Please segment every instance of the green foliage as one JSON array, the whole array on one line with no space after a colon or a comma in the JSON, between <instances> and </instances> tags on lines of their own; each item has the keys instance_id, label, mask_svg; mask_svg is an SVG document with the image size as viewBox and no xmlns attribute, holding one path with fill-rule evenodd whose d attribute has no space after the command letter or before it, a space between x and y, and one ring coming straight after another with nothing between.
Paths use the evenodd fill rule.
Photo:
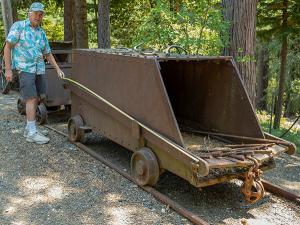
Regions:
<instances>
[{"instance_id":1,"label":"green foliage","mask_svg":"<svg viewBox=\"0 0 300 225\"><path fill-rule=\"evenodd\" d=\"M299 35L300 31L300 2L291 0L288 1L288 22L287 20L288 26L286 27L282 27L282 18L283 0L260 0L258 6L258 27L257 32L260 39L267 41L274 37L277 38L281 38L288 35Z\"/></svg>"},{"instance_id":2,"label":"green foliage","mask_svg":"<svg viewBox=\"0 0 300 225\"><path fill-rule=\"evenodd\" d=\"M205 0L181 1L178 11L174 10L169 1L165 0L157 0L153 8L152 9L149 3L136 6L136 11L143 12L143 17L139 17L141 20L136 27L136 33L133 39L133 45L143 43L147 46L158 50L162 50L166 48L170 45L176 44L181 46L188 50L188 52L193 54L214 55L218 55L224 46L225 42L221 34L224 34L228 26L227 22L224 22L222 17L220 7L217 0L211 1Z\"/></svg>"},{"instance_id":3,"label":"green foliage","mask_svg":"<svg viewBox=\"0 0 300 225\"><path fill-rule=\"evenodd\" d=\"M111 32L111 41L112 47L118 47L123 46L132 47L143 42L145 47L162 50L168 46L174 44L180 45L193 54L216 55L220 53L226 42L226 32L228 24L223 21L220 5L220 0L189 0L178 1L179 5L178 9L172 5L175 1L161 0L153 1L154 6L150 6L150 1L146 0L111 0L110 4ZM63 40L63 0L40 1L45 4L46 15L44 19L43 26L50 40ZM92 0L87 0L88 12L89 42L90 47L97 47L97 22L96 17L98 1ZM25 19L27 16L27 11L33 0L22 1L16 0L13 5L18 8L19 19Z\"/></svg>"},{"instance_id":4,"label":"green foliage","mask_svg":"<svg viewBox=\"0 0 300 225\"><path fill-rule=\"evenodd\" d=\"M160 50L164 49L169 45L175 44L179 37L179 29L175 27L180 25L176 24L176 19L173 12L170 11L170 8L165 1L158 1L154 8L150 8L148 12L144 16L142 22L137 30L136 36L133 43L138 44L142 42L147 46L150 46L155 49ZM187 33L187 27L181 26L183 29L183 33ZM184 18L181 18L178 22L184 23ZM183 47L186 47L186 43L183 42ZM190 40L186 40L187 43Z\"/></svg>"},{"instance_id":5,"label":"green foliage","mask_svg":"<svg viewBox=\"0 0 300 225\"><path fill-rule=\"evenodd\" d=\"M11 3L12 3L12 7L16 7L16 8L25 10L27 11L30 6L33 2L37 2L37 0L12 0ZM62 7L63 5L64 0L39 0L39 2L43 3L45 6L47 12L49 10L47 9L49 6L53 8L54 6L54 8L58 7ZM55 12L54 10L53 12Z\"/></svg>"},{"instance_id":6,"label":"green foliage","mask_svg":"<svg viewBox=\"0 0 300 225\"><path fill-rule=\"evenodd\" d=\"M88 27L88 31L89 47L92 48L97 48L98 44L97 43L97 26L98 21L97 20L96 15L98 12L98 5L96 0L87 0L87 17ZM96 6L95 4L96 2Z\"/></svg>"},{"instance_id":7,"label":"green foliage","mask_svg":"<svg viewBox=\"0 0 300 225\"><path fill-rule=\"evenodd\" d=\"M4 47L5 39L5 33L4 22L2 12L2 3L0 0L0 8L1 6L0 11L0 18L1 16L0 25L0 48L1 50L3 45Z\"/></svg>"},{"instance_id":8,"label":"green foliage","mask_svg":"<svg viewBox=\"0 0 300 225\"><path fill-rule=\"evenodd\" d=\"M291 98L289 105L289 109L290 113L295 114L299 113L300 111L300 79L296 79L298 80L293 80L291 83L291 88L290 92Z\"/></svg>"},{"instance_id":9,"label":"green foliage","mask_svg":"<svg viewBox=\"0 0 300 225\"><path fill-rule=\"evenodd\" d=\"M294 127L282 138L295 144L296 144L297 148L297 151L300 155L300 130L299 125ZM258 115L259 122L264 132L269 132L270 122L270 115L263 111L259 112L257 112L257 117ZM293 120L288 121L286 118L282 118L281 121L282 126L281 127L280 129L275 129L277 130L272 129L271 132L272 135L279 137L288 129L289 129L291 125L293 122Z\"/></svg>"},{"instance_id":10,"label":"green foliage","mask_svg":"<svg viewBox=\"0 0 300 225\"><path fill-rule=\"evenodd\" d=\"M0 47L1 49L4 44L5 40L5 33L3 21L2 19L0 22Z\"/></svg>"},{"instance_id":11,"label":"green foliage","mask_svg":"<svg viewBox=\"0 0 300 225\"><path fill-rule=\"evenodd\" d=\"M133 40L136 34L136 31L141 23L142 23L142 19L149 9L149 2L144 0L139 1L137 0L123 0L119 1L113 0L111 2L110 14L111 22L111 45L114 47L126 46L131 48L134 47L134 42Z\"/></svg>"},{"instance_id":12,"label":"green foliage","mask_svg":"<svg viewBox=\"0 0 300 225\"><path fill-rule=\"evenodd\" d=\"M42 26L43 28L46 32L47 36L50 41L59 40L63 40L63 31L64 27L63 22L63 0L56 1L54 0L49 0L47 1L39 1L46 5L45 6L46 15L44 17ZM29 9L31 3L35 1L31 0L25 1L15 0L17 1L13 1L13 7L17 7L18 15L18 19L21 20L28 18L28 7ZM4 32L3 23L1 19L0 30L1 37L0 42L1 44L4 39ZM2 30L3 28L3 32L2 34Z\"/></svg>"},{"instance_id":13,"label":"green foliage","mask_svg":"<svg viewBox=\"0 0 300 225\"><path fill-rule=\"evenodd\" d=\"M47 37L49 41L62 41L64 38L64 32L62 28L63 28L63 22L59 20L55 20L51 18L46 18L43 20L43 24L42 26L46 33Z\"/></svg>"},{"instance_id":14,"label":"green foliage","mask_svg":"<svg viewBox=\"0 0 300 225\"><path fill-rule=\"evenodd\" d=\"M282 27L282 16L283 0L260 0L258 6L258 19L257 34L260 41L264 45L268 47L270 56L269 59L269 69L268 80L269 80L267 101L270 106L273 93L276 93L280 71L280 64L281 42L283 36L287 36L289 45L288 47L287 66L287 73L285 87L284 101L286 102L285 107L285 112L294 115L300 112L300 94L299 90L300 76L300 37L299 39L300 31L300 1L294 1L292 0L288 1L288 16L287 27Z\"/></svg>"},{"instance_id":15,"label":"green foliage","mask_svg":"<svg viewBox=\"0 0 300 225\"><path fill-rule=\"evenodd\" d=\"M52 0L50 1L45 1L45 6L46 14L43 20L43 22L42 26L46 33L49 40L50 41L56 41L63 40L64 38L64 32L63 15L63 11L62 0L60 1L56 1Z\"/></svg>"},{"instance_id":16,"label":"green foliage","mask_svg":"<svg viewBox=\"0 0 300 225\"><path fill-rule=\"evenodd\" d=\"M289 50L290 48L288 55L288 66L289 70L288 77L286 84L287 88L287 93L289 94L290 98L289 104L287 109L286 109L289 114L294 114L292 115L300 114L300 38L298 37L297 37L293 39L291 38L289 42Z\"/></svg>"},{"instance_id":17,"label":"green foliage","mask_svg":"<svg viewBox=\"0 0 300 225\"><path fill-rule=\"evenodd\" d=\"M112 46L116 47L121 46L133 47L142 43L147 48L158 50L163 50L170 45L177 44L187 49L190 53L197 54L214 55L219 54L225 43L226 38L222 38L228 26L223 20L219 4L219 0L210 1L206 0L178 1L180 4L177 10L170 2L174 1L161 0L153 1L152 6L150 1L143 0L137 1L121 0L123 1L111 1L111 38Z\"/></svg>"},{"instance_id":18,"label":"green foliage","mask_svg":"<svg viewBox=\"0 0 300 225\"><path fill-rule=\"evenodd\" d=\"M291 115L296 115L300 113L300 53L299 48L294 47L300 44L300 39L293 39L289 38L289 51L287 59L287 77L285 85L286 85L284 99L284 101L288 100L288 108L284 108L286 112ZM272 99L272 95L277 95L278 77L280 70L280 51L281 45L280 40L275 39L270 42L266 44L269 52L269 65L268 82L269 80L267 91L267 102L269 106L268 110L271 111Z\"/></svg>"}]
</instances>

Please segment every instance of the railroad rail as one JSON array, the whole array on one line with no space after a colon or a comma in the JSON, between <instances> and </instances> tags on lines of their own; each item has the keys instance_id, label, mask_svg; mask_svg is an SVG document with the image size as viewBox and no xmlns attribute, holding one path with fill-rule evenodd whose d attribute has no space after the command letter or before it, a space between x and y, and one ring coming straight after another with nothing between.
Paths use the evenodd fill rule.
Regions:
<instances>
[{"instance_id":1,"label":"railroad rail","mask_svg":"<svg viewBox=\"0 0 300 225\"><path fill-rule=\"evenodd\" d=\"M276 195L283 197L287 199L295 202L299 204L300 204L300 196L290 191L288 191L281 187L266 180L262 179L261 181L263 184L265 189L270 192Z\"/></svg>"},{"instance_id":2,"label":"railroad rail","mask_svg":"<svg viewBox=\"0 0 300 225\"><path fill-rule=\"evenodd\" d=\"M155 189L149 186L141 186L137 184L134 178L130 176L130 174L122 170L112 163L90 148L79 142L71 142L75 145L82 150L86 152L96 159L100 161L107 166L114 170L127 179L131 181L137 185L141 188L149 193L162 203L167 205L181 215L190 221L194 224L199 225L209 225L210 223L206 221L174 201L165 195L161 193ZM290 191L288 191L281 187L263 179L262 180L265 190L266 190L273 194L294 202L300 204L300 196ZM47 128L54 131L59 134L65 137L69 136L63 132L56 129L48 125L43 125Z\"/></svg>"},{"instance_id":3,"label":"railroad rail","mask_svg":"<svg viewBox=\"0 0 300 225\"><path fill-rule=\"evenodd\" d=\"M96 159L100 161L104 164L117 172L124 177L137 185L144 190L149 193L162 203L169 206L171 208L178 213L190 221L194 224L199 225L209 225L210 223L201 218L197 215L188 210L165 195L158 191L152 187L148 186L141 186L136 182L134 178L130 176L130 174L125 172L109 161L107 160L99 154L94 151L90 148L79 142L71 142L75 145L82 150L86 152ZM45 127L54 131L63 136L68 137L68 135L48 125L44 125Z\"/></svg>"}]
</instances>

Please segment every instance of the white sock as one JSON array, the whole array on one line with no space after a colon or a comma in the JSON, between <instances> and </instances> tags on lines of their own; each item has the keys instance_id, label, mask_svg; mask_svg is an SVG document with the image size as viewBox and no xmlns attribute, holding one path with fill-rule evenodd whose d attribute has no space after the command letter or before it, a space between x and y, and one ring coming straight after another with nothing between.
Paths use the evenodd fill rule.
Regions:
<instances>
[{"instance_id":1,"label":"white sock","mask_svg":"<svg viewBox=\"0 0 300 225\"><path fill-rule=\"evenodd\" d=\"M33 120L35 121L29 121L27 120L26 130L27 129L29 133L29 135L31 135L37 132L36 124L34 123L37 121Z\"/></svg>"}]
</instances>

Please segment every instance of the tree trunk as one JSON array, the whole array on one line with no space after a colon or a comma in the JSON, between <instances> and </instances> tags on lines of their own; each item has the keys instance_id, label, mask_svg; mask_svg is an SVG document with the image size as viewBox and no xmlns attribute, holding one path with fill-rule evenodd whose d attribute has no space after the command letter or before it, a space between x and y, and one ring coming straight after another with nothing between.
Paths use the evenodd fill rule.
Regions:
<instances>
[{"instance_id":1,"label":"tree trunk","mask_svg":"<svg viewBox=\"0 0 300 225\"><path fill-rule=\"evenodd\" d=\"M182 1L180 0L169 0L170 7L170 11L175 12L179 13L177 12L179 12Z\"/></svg>"},{"instance_id":2,"label":"tree trunk","mask_svg":"<svg viewBox=\"0 0 300 225\"><path fill-rule=\"evenodd\" d=\"M280 74L279 83L278 94L276 106L274 121L274 129L279 129L280 125L280 121L282 113L282 109L284 90L286 71L287 54L288 42L288 36L286 35L285 34L282 41L281 56ZM286 31L287 27L288 11L287 13L288 5L288 0L283 0L283 11L282 16L283 20L282 25L283 31Z\"/></svg>"},{"instance_id":3,"label":"tree trunk","mask_svg":"<svg viewBox=\"0 0 300 225\"><path fill-rule=\"evenodd\" d=\"M291 117L292 115L290 108L291 95L291 91L289 91L286 95L285 103L284 104L285 106L284 117Z\"/></svg>"},{"instance_id":4,"label":"tree trunk","mask_svg":"<svg viewBox=\"0 0 300 225\"><path fill-rule=\"evenodd\" d=\"M13 22L15 22L19 20L18 15L18 9L17 11L18 7L19 0L15 0L13 1L12 2L12 6L11 4L12 10L12 14Z\"/></svg>"},{"instance_id":5,"label":"tree trunk","mask_svg":"<svg viewBox=\"0 0 300 225\"><path fill-rule=\"evenodd\" d=\"M73 31L72 27L73 17L73 12L72 8L73 5L72 0L64 0L64 41L72 41L73 39Z\"/></svg>"},{"instance_id":6,"label":"tree trunk","mask_svg":"<svg viewBox=\"0 0 300 225\"><path fill-rule=\"evenodd\" d=\"M99 0L98 11L99 16L98 23L98 47L101 48L110 48L110 24L109 5L109 0Z\"/></svg>"},{"instance_id":7,"label":"tree trunk","mask_svg":"<svg viewBox=\"0 0 300 225\"><path fill-rule=\"evenodd\" d=\"M256 69L255 60L256 36L256 22L257 4L258 0L222 0L222 4L224 11L224 18L231 23L229 30L229 47L224 48L224 55L228 55L233 56L237 63L238 68L247 91L251 101L254 105L255 99Z\"/></svg>"},{"instance_id":8,"label":"tree trunk","mask_svg":"<svg viewBox=\"0 0 300 225\"><path fill-rule=\"evenodd\" d=\"M75 48L88 48L88 36L87 17L87 5L86 0L76 0L72 1L74 5L73 12L73 25L74 29L73 38L73 43Z\"/></svg>"},{"instance_id":9,"label":"tree trunk","mask_svg":"<svg viewBox=\"0 0 300 225\"><path fill-rule=\"evenodd\" d=\"M267 103L266 99L267 95L268 79L269 59L269 52L267 48L266 48L262 45L260 48L258 55L257 75L257 84L256 88L257 88L256 104L257 108L261 109L262 110L267 110Z\"/></svg>"},{"instance_id":10,"label":"tree trunk","mask_svg":"<svg viewBox=\"0 0 300 225\"><path fill-rule=\"evenodd\" d=\"M9 32L10 28L11 27L13 23L12 10L11 1L9 0L1 0L2 14L4 25L5 32L5 36L7 36Z\"/></svg>"}]
</instances>

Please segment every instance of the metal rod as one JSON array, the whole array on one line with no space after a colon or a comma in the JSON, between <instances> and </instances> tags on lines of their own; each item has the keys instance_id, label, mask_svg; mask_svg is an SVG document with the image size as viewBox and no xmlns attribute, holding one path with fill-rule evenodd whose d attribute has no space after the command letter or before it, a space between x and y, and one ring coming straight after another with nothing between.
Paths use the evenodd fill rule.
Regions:
<instances>
[{"instance_id":1,"label":"metal rod","mask_svg":"<svg viewBox=\"0 0 300 225\"><path fill-rule=\"evenodd\" d=\"M245 144L229 145L225 145L224 147L234 148L247 147L270 147L274 145L275 143L274 144L272 143L268 144Z\"/></svg>"},{"instance_id":2,"label":"metal rod","mask_svg":"<svg viewBox=\"0 0 300 225\"><path fill-rule=\"evenodd\" d=\"M216 133L212 132L202 131L191 129L190 128L184 132L190 132L200 134L202 134L214 136L220 136L229 138L233 138L248 141L254 141L264 143L272 143L285 145L285 146L290 144L287 142L276 140L264 139L260 138L256 138L244 136L230 135L231 134Z\"/></svg>"},{"instance_id":3,"label":"metal rod","mask_svg":"<svg viewBox=\"0 0 300 225\"><path fill-rule=\"evenodd\" d=\"M284 137L293 127L298 121L300 118L300 114L298 117L294 122L289 128L289 129L284 132L284 133L280 135L280 138Z\"/></svg>"}]
</instances>

